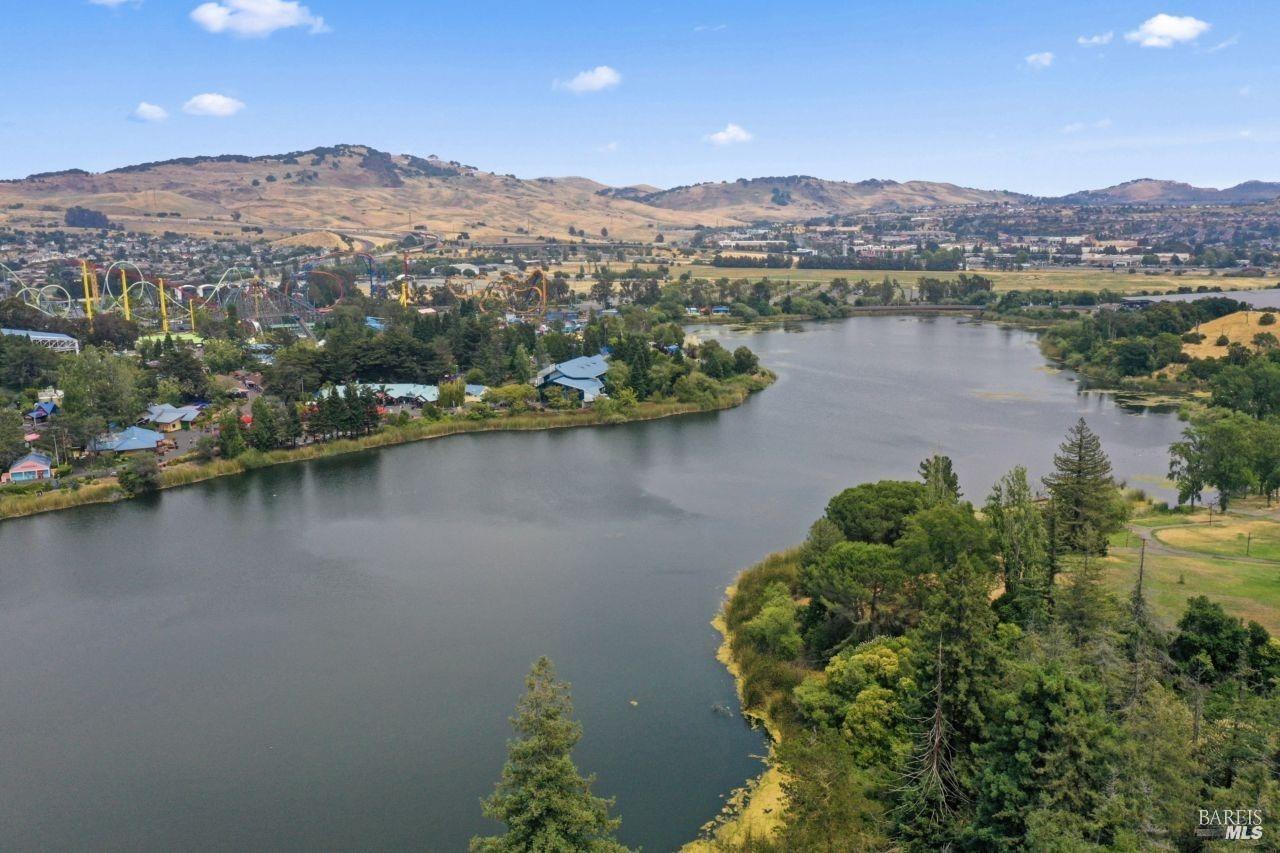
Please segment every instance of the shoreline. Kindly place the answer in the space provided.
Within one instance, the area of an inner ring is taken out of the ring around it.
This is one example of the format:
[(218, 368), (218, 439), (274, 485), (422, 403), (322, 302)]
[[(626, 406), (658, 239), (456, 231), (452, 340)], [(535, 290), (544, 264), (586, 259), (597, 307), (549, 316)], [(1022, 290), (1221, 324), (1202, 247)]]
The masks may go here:
[[(642, 402), (630, 416), (602, 415), (592, 410), (506, 415), (485, 420), (414, 421), (402, 426), (383, 425), (380, 429), (367, 435), (263, 452), (250, 450), (235, 458), (183, 463), (161, 470), (157, 492), (268, 467), (334, 457), (462, 434), (490, 432), (523, 432), (636, 423), (686, 415), (734, 409), (774, 383), (776, 375), (764, 369), (760, 373), (740, 378), (711, 405), (674, 402)], [(130, 500), (112, 477), (74, 489), (62, 488), (33, 495), (0, 496), (0, 522), (83, 506)]]
[(766, 710), (747, 707), (744, 696), (745, 681), (741, 668), (732, 651), (734, 635), (725, 618), (724, 610), (736, 593), (739, 580), (750, 568), (740, 571), (732, 584), (725, 589), (723, 606), (710, 623), (721, 635), (722, 641), (716, 652), (716, 658), (734, 679), (741, 714), (750, 724), (764, 729), (768, 742), (762, 770), (726, 795), (725, 804), (716, 816), (700, 828), (698, 838), (685, 844), (680, 853), (711, 853), (724, 848), (734, 849), (754, 838), (767, 837), (780, 827), (785, 810), (785, 774), (775, 760), (775, 750), (782, 737), (781, 729)]

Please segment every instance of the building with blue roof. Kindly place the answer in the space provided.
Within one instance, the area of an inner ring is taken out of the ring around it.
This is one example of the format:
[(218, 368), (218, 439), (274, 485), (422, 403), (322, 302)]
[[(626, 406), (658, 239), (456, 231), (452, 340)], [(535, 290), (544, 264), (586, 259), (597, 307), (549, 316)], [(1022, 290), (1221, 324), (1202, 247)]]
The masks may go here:
[(8, 472), (0, 474), (0, 483), (19, 483), (53, 479), (52, 458), (40, 452), (30, 452), (13, 462)]
[(200, 407), (193, 405), (178, 407), (165, 403), (149, 406), (145, 420), (155, 425), (162, 432), (168, 432), (180, 429), (187, 429), (201, 414)]
[(58, 405), (53, 400), (38, 402), (35, 407), (25, 415), (33, 424), (45, 422), (59, 411)]
[(535, 381), (537, 387), (544, 395), (547, 390), (556, 387), (563, 389), (581, 399), (583, 403), (593, 402), (596, 398), (604, 395), (604, 383), (602, 377), (607, 373), (609, 366), (604, 355), (599, 354), (592, 356), (582, 356), (550, 366), (539, 373)]
[(150, 450), (154, 451), (163, 439), (162, 434), (156, 431), (134, 426), (120, 431), (99, 436), (89, 442), (88, 451), (96, 453), (108, 452), (115, 453), (125, 453)]

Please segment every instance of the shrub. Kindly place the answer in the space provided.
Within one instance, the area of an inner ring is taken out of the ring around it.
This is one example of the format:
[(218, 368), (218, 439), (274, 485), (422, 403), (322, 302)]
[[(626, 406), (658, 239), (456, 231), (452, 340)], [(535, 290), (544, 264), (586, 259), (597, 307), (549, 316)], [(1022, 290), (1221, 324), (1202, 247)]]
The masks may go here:
[(1223, 334), (1217, 338), (1215, 342), (1215, 346), (1224, 347), (1230, 345), (1230, 340), (1227, 335)]
[(1268, 312), (1263, 314), (1259, 319), (1259, 326), (1265, 326), (1274, 325), (1276, 322), (1276, 318), (1274, 313)]
[(745, 636), (761, 650), (786, 659), (792, 659), (798, 656), (804, 644), (798, 631), (795, 617), (796, 605), (786, 584), (776, 581), (765, 590), (763, 603), (757, 615), (744, 624), (742, 629)]
[(130, 457), (121, 468), (118, 474), (119, 483), (125, 494), (131, 497), (155, 491), (159, 488), (159, 466), (154, 454), (143, 452)]

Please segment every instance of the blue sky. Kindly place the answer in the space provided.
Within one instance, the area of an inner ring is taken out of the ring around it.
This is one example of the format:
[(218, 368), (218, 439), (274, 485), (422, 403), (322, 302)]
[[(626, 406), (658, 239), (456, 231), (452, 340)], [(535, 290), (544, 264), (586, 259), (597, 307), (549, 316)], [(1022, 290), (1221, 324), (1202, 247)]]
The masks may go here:
[(13, 0), (5, 5), (4, 96), (0, 101), (0, 178), (73, 167), (96, 169), (201, 153), (274, 153), (342, 142), (365, 143), (398, 153), (432, 154), (523, 177), (578, 174), (615, 184), (648, 183), (664, 186), (737, 177), (802, 173), (840, 179), (925, 179), (1050, 194), (1151, 176), (1221, 186), (1252, 178), (1280, 180), (1280, 17), (1263, 2), (1136, 3), (1132, 2), (769, 2), (597, 3), (400, 0)]

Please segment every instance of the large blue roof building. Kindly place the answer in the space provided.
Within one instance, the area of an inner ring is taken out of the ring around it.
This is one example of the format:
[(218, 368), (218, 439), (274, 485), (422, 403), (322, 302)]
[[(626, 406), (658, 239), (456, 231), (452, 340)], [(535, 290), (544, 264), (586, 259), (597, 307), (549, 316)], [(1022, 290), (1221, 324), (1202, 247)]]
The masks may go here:
[(591, 356), (582, 356), (548, 367), (538, 374), (536, 383), (539, 390), (545, 392), (548, 388), (557, 387), (565, 389), (570, 393), (580, 397), (583, 403), (593, 402), (596, 398), (604, 395), (604, 383), (602, 377), (607, 373), (609, 365), (602, 354)]

